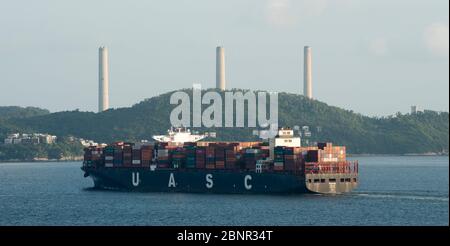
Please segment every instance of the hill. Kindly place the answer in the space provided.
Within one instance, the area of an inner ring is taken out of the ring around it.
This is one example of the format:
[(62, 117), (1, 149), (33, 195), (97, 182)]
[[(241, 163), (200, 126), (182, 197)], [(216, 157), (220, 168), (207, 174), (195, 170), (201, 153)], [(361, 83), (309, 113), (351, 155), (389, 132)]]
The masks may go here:
[(28, 107), (8, 106), (0, 106), (0, 136), (2, 139), (9, 133), (17, 132), (23, 129), (7, 122), (8, 119), (15, 118), (24, 118), (36, 116), (40, 116), (50, 114), (48, 110), (35, 107)]
[[(449, 129), (449, 117), (448, 112), (441, 113), (430, 111), (378, 118), (361, 115), (314, 100), (309, 100), (300, 95), (285, 93), (279, 93), (279, 124), (287, 126), (309, 126), (312, 134), (310, 141), (331, 141), (337, 144), (346, 145), (349, 153), (392, 154), (419, 153), (448, 151)], [(60, 136), (71, 135), (102, 142), (110, 142), (118, 140), (125, 140), (134, 141), (144, 139), (151, 139), (152, 135), (165, 133), (170, 126), (169, 114), (176, 105), (169, 104), (172, 91), (146, 100), (127, 108), (111, 109), (100, 113), (73, 111), (60, 112), (23, 118), (10, 118), (0, 122), (0, 129), (11, 128), (31, 131), (46, 132)], [(252, 135), (253, 128), (198, 128), (199, 131), (215, 131), (219, 140), (253, 140), (258, 139)], [(186, 89), (187, 94), (193, 92)]]
[(28, 107), (8, 106), (0, 106), (0, 119), (19, 118), (24, 118), (36, 116), (45, 115), (50, 113), (48, 110), (35, 107)]

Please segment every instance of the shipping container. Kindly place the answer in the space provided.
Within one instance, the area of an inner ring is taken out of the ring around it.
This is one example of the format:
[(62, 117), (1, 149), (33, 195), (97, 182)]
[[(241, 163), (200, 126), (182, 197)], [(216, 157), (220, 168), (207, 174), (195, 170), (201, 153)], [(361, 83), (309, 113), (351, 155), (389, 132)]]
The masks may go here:
[(318, 162), (319, 160), (319, 150), (309, 150), (307, 153), (306, 161), (309, 162)]
[(225, 169), (225, 161), (220, 161), (216, 160), (215, 164), (215, 168), (218, 169)]
[(169, 150), (167, 149), (158, 149), (158, 157), (168, 157), (169, 155)]
[(284, 163), (282, 162), (274, 162), (273, 165), (273, 170), (277, 171), (281, 171), (284, 170)]

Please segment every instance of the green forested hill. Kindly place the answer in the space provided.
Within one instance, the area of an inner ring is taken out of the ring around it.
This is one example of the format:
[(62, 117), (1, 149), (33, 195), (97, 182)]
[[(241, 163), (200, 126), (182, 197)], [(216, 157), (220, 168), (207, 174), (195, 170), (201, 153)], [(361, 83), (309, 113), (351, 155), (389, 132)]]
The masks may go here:
[(36, 116), (45, 115), (51, 113), (47, 110), (34, 107), (28, 107), (8, 106), (0, 106), (0, 136), (2, 141), (4, 136), (9, 133), (21, 131), (21, 128), (17, 127), (13, 124), (7, 122), (8, 119), (15, 118), (23, 118)]
[[(300, 95), (284, 93), (279, 93), (279, 119), (280, 125), (291, 126), (309, 126), (312, 132), (311, 141), (331, 141), (337, 144), (346, 145), (350, 153), (392, 154), (419, 153), (448, 151), (449, 135), (449, 117), (447, 112), (441, 113), (430, 111), (420, 112), (416, 114), (399, 115), (381, 118), (367, 117), (314, 100), (309, 100)], [(170, 126), (169, 114), (176, 105), (170, 105), (169, 101), (171, 93), (167, 93), (162, 95), (148, 99), (128, 108), (113, 109), (100, 113), (72, 111), (60, 112), (24, 118), (11, 118), (4, 120), (0, 120), (0, 135), (11, 129), (24, 129), (30, 131), (46, 132), (60, 136), (71, 135), (103, 142), (109, 142), (117, 140), (131, 140), (150, 139), (152, 135), (165, 133)], [(204, 129), (200, 128), (194, 130), (205, 131), (215, 131), (219, 140), (247, 140), (256, 139), (252, 134), (253, 129), (245, 128), (226, 128)], [(184, 91), (191, 93), (190, 89)]]
[(0, 106), (0, 119), (17, 118), (23, 118), (42, 115), (45, 115), (50, 113), (48, 110), (35, 107), (28, 107), (8, 106)]

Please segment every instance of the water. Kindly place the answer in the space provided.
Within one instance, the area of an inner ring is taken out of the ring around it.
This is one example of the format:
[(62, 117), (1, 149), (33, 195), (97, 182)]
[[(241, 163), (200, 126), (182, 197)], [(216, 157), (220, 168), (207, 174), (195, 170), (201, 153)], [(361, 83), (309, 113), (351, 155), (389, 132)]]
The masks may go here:
[(0, 163), (0, 225), (445, 225), (449, 226), (449, 157), (357, 157), (360, 161), (360, 187), (351, 194), (334, 196), (318, 195), (293, 195), (285, 196), (263, 195), (217, 195), (195, 194), (142, 193), (99, 191), (88, 189), (94, 185), (90, 178), (83, 178), (79, 163)]

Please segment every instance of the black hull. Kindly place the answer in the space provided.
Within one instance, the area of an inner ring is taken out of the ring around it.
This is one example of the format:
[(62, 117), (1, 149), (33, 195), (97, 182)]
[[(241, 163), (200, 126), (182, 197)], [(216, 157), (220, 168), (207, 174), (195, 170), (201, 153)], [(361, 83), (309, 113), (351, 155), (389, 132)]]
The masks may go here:
[(258, 173), (246, 171), (218, 170), (199, 169), (191, 170), (181, 170), (159, 169), (152, 171), (148, 168), (135, 167), (125, 168), (91, 168), (83, 167), (82, 169), (93, 179), (96, 188), (105, 189), (151, 192), (172, 192), (195, 193), (243, 194), (275, 194), (306, 193), (310, 192), (307, 188), (304, 176), (291, 173)]

